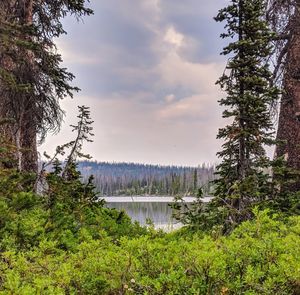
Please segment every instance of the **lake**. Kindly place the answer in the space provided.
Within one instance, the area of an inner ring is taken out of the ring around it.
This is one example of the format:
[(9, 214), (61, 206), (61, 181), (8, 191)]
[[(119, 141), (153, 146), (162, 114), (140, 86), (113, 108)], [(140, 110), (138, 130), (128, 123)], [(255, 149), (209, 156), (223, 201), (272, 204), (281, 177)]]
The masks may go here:
[[(172, 218), (172, 210), (169, 205), (170, 203), (174, 202), (174, 197), (170, 196), (112, 196), (108, 197), (102, 197), (107, 202), (106, 206), (110, 208), (115, 208), (119, 210), (124, 210), (134, 221), (138, 221), (142, 225), (146, 225), (147, 220), (151, 220), (157, 229), (162, 229), (166, 231), (171, 231), (175, 229), (179, 228), (183, 225)], [(192, 197), (184, 197), (184, 202), (188, 203), (192, 203), (196, 198)], [(202, 200), (207, 203), (212, 197), (206, 197)]]

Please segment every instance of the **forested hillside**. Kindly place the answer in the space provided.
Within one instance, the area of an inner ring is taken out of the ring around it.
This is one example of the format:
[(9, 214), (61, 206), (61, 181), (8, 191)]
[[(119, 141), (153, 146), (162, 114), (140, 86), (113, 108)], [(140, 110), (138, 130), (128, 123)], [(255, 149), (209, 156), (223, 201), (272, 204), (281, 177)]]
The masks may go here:
[(211, 192), (212, 186), (211, 180), (215, 179), (214, 172), (214, 166), (204, 164), (198, 167), (165, 166), (155, 165), (150, 165), (127, 163), (113, 163), (90, 161), (82, 161), (78, 163), (79, 171), (82, 173), (83, 179), (87, 180), (90, 175), (94, 175), (94, 183), (98, 192), (102, 195), (146, 195), (170, 195), (174, 196), (178, 194), (187, 195), (197, 195), (200, 188), (207, 194)]

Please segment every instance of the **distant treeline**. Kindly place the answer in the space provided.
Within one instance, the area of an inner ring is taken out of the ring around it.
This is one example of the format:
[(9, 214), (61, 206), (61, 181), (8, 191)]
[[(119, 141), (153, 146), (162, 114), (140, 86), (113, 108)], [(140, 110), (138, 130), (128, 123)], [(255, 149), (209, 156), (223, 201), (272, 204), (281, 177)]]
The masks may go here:
[(176, 195), (180, 194), (185, 195), (198, 195), (200, 187), (207, 195), (212, 189), (212, 184), (210, 183), (214, 178), (215, 166), (203, 164), (202, 166), (194, 167), (169, 166), (149, 165), (129, 163), (113, 163), (90, 161), (83, 161), (78, 163), (78, 167), (85, 181), (91, 175), (93, 175), (96, 188), (101, 195)]

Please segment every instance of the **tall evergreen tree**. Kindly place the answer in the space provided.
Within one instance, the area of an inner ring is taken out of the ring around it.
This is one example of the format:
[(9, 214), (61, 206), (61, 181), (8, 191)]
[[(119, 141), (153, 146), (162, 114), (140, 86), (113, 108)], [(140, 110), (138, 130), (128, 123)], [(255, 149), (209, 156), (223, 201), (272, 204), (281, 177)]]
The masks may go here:
[(5, 139), (17, 149), (15, 155), (16, 161), (15, 168), (24, 171), (37, 171), (37, 133), (42, 140), (47, 132), (59, 129), (63, 113), (59, 105), (59, 100), (67, 96), (72, 96), (72, 92), (79, 89), (70, 85), (74, 76), (61, 66), (62, 57), (57, 53), (54, 39), (65, 33), (61, 22), (62, 18), (69, 14), (79, 17), (91, 14), (91, 10), (85, 6), (86, 0), (61, 0), (57, 1), (41, 0), (5, 0), (0, 3), (0, 92), (1, 97), (0, 106), (0, 120), (7, 123), (0, 128), (0, 137)]
[(223, 117), (231, 120), (231, 124), (219, 130), (218, 137), (224, 141), (223, 150), (217, 154), (222, 158), (222, 162), (217, 168), (219, 177), (216, 188), (216, 196), (219, 204), (228, 208), (228, 221), (234, 224), (251, 217), (251, 206), (264, 198), (263, 188), (268, 178), (263, 170), (270, 165), (263, 146), (273, 144), (273, 132), (270, 114), (270, 104), (278, 97), (278, 89), (270, 84), (271, 74), (267, 61), (272, 51), (271, 41), (274, 35), (270, 30), (264, 18), (265, 12), (265, 0), (232, 0), (229, 6), (220, 10), (215, 19), (220, 22), (226, 21), (227, 32), (220, 36), (232, 40), (223, 50), (222, 54), (230, 56), (224, 73), (217, 82), (228, 95), (219, 102), (224, 108)]
[[(291, 1), (287, 0), (278, 1), (274, 0), (268, 0), (268, 6), (267, 17), (270, 24), (279, 37), (275, 39), (275, 68), (273, 78), (275, 82), (282, 86), (282, 94), (280, 107), (280, 111), (277, 136), (278, 142), (276, 149), (276, 157), (283, 157), (286, 161), (287, 167), (295, 172), (300, 170), (300, 0), (295, 0)], [(300, 179), (294, 179), (294, 183), (282, 186), (281, 189), (286, 192), (300, 190)]]

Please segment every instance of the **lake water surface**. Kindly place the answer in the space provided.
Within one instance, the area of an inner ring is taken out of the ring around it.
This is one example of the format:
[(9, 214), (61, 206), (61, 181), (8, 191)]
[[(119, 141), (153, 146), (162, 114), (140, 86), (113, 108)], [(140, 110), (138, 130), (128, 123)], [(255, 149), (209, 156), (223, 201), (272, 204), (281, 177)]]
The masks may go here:
[[(125, 210), (128, 215), (133, 219), (131, 220), (138, 221), (142, 225), (147, 225), (147, 220), (151, 220), (156, 228), (160, 228), (169, 231), (179, 228), (183, 225), (172, 218), (172, 210), (169, 205), (170, 203), (174, 202), (174, 197), (170, 196), (114, 196), (112, 197), (104, 197), (104, 199), (107, 203), (107, 207), (111, 208), (115, 208), (119, 210)], [(183, 202), (190, 203), (196, 199), (192, 197), (185, 197)], [(207, 197), (202, 200), (207, 203), (211, 198)]]

